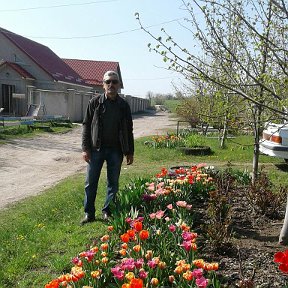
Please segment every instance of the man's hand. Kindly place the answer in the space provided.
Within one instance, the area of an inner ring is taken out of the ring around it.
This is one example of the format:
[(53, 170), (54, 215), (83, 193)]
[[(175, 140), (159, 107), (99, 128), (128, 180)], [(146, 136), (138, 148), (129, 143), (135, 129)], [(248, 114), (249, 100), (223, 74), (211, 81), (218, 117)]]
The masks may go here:
[(134, 159), (133, 155), (128, 155), (126, 156), (127, 164), (127, 165), (131, 165), (133, 163), (133, 159)]
[(90, 162), (91, 157), (90, 152), (87, 151), (83, 151), (82, 154), (83, 160), (88, 163)]

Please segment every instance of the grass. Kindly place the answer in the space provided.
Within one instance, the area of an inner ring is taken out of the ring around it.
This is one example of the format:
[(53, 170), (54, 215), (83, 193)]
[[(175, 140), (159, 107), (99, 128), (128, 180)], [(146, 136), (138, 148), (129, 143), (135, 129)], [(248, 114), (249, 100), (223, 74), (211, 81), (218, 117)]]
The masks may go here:
[[(21, 138), (32, 137), (41, 133), (49, 132), (56, 133), (62, 133), (70, 130), (73, 126), (73, 124), (69, 123), (60, 123), (48, 121), (49, 122), (36, 123), (33, 127), (35, 128), (31, 129), (27, 125), (23, 125), (0, 128), (0, 144), (6, 143), (5, 142), (5, 141), (16, 138)], [(43, 126), (48, 127), (50, 128), (48, 129), (42, 129)]]
[[(84, 175), (80, 174), (66, 179), (56, 186), (37, 196), (31, 197), (0, 212), (0, 287), (41, 287), (52, 278), (70, 270), (70, 260), (89, 245), (98, 237), (104, 234), (106, 230), (106, 226), (100, 218), (102, 205), (105, 197), (105, 169), (103, 169), (99, 185), (99, 190), (96, 202), (96, 215), (97, 221), (85, 226), (80, 226), (79, 223), (83, 215)], [(194, 164), (202, 162), (219, 167), (225, 167), (228, 163), (236, 169), (251, 169), (253, 146), (252, 137), (244, 136), (227, 141), (227, 149), (223, 150), (219, 149), (217, 139), (207, 139), (214, 153), (208, 156), (191, 156), (183, 155), (174, 149), (160, 149), (156, 150), (144, 145), (145, 141), (152, 138), (147, 137), (136, 140), (136, 145), (135, 163), (131, 166), (127, 166), (124, 161), (121, 177), (120, 187), (123, 187), (134, 179), (140, 177), (152, 176), (159, 172), (162, 167), (168, 168), (173, 166)], [(279, 183), (288, 185), (288, 181), (284, 166), (284, 161), (261, 155), (259, 160), (271, 177), (275, 184)]]

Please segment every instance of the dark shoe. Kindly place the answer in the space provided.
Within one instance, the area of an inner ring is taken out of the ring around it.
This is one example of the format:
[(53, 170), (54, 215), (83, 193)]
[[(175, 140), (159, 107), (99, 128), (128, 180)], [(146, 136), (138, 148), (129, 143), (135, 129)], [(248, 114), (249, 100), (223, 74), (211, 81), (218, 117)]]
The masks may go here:
[(90, 217), (90, 216), (86, 214), (84, 218), (81, 220), (80, 224), (83, 225), (88, 223), (93, 222), (95, 221), (95, 217)]

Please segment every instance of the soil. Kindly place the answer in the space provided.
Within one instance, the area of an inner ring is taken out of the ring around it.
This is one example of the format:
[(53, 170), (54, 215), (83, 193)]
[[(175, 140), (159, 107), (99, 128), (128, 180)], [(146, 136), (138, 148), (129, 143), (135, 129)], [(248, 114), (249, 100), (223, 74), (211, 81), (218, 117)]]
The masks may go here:
[[(237, 287), (248, 288), (259, 287), (257, 288), (279, 287), (283, 288), (288, 280), (287, 276), (280, 272), (277, 264), (273, 262), (274, 254), (279, 251), (284, 251), (285, 247), (281, 246), (278, 242), (285, 212), (285, 200), (280, 210), (277, 219), (272, 219), (257, 213), (253, 208), (250, 201), (247, 200), (246, 194), (243, 189), (235, 189), (230, 197), (231, 211), (231, 222), (228, 229), (232, 236), (225, 244), (218, 248), (209, 246), (208, 241), (199, 239), (201, 254), (205, 255), (206, 261), (219, 262), (219, 269), (216, 273), (223, 284), (221, 287)], [(205, 222), (205, 219), (201, 221)]]
[[(27, 197), (43, 192), (63, 179), (76, 173), (85, 172), (86, 165), (81, 156), (81, 125), (69, 132), (62, 134), (42, 134), (34, 138), (16, 139), (0, 147), (0, 209), (8, 208), (12, 204)], [(232, 229), (234, 236), (229, 243), (217, 251), (206, 249), (205, 254), (205, 261), (219, 261), (219, 267), (218, 275), (223, 278), (226, 287), (284, 287), (285, 282), (288, 278), (279, 271), (277, 266), (273, 261), (273, 256), (276, 252), (285, 250), (286, 248), (277, 243), (284, 216), (284, 202), (278, 220), (272, 220), (261, 216), (257, 216), (249, 206), (245, 197), (239, 192), (232, 205)], [(176, 129), (177, 122), (175, 118), (171, 118), (168, 112), (158, 110), (157, 114), (150, 112), (134, 115), (134, 138), (158, 134), (163, 134), (169, 129)], [(245, 285), (240, 286), (240, 280), (250, 279), (255, 272), (251, 286), (247, 281)], [(243, 275), (241, 278), (241, 270)]]

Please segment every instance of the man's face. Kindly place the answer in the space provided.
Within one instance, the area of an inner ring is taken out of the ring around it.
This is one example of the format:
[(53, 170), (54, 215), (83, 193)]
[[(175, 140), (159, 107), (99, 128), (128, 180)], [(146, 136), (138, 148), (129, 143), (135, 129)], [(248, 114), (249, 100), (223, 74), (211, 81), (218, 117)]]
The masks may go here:
[(118, 77), (111, 75), (113, 76), (110, 76), (103, 81), (103, 85), (105, 92), (106, 96), (110, 98), (115, 98), (117, 94), (117, 92), (120, 87), (120, 81), (116, 78)]

